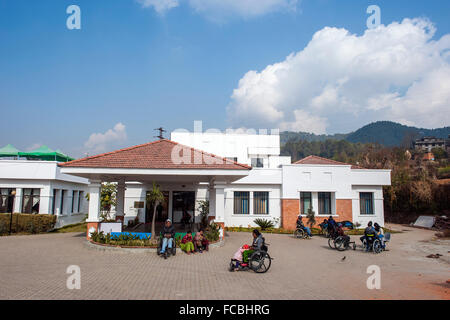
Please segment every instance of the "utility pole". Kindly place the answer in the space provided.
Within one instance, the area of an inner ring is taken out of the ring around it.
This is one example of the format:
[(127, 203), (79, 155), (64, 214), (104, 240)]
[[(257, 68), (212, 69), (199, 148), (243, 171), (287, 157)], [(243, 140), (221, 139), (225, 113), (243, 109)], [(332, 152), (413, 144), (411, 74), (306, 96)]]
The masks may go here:
[(159, 140), (165, 139), (163, 135), (164, 131), (165, 132), (167, 131), (163, 129), (165, 128), (160, 127), (155, 129), (153, 129), (159, 131), (159, 135), (157, 136), (154, 137), (161, 139)]

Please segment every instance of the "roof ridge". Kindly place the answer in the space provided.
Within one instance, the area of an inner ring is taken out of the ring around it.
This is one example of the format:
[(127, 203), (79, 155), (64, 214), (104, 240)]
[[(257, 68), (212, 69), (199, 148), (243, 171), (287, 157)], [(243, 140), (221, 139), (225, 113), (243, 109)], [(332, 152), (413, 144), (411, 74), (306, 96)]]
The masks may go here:
[(315, 158), (319, 159), (324, 160), (338, 164), (345, 165), (353, 166), (355, 165), (343, 162), (338, 161), (333, 159), (329, 159), (327, 158), (315, 155), (310, 155), (306, 157), (295, 162), (294, 164), (302, 164), (304, 160), (308, 159), (309, 158)]
[[(100, 154), (86, 157), (59, 164), (60, 167), (68, 166), (92, 159), (96, 159), (105, 156), (116, 154), (122, 152), (136, 149), (163, 142), (167, 142), (174, 145), (178, 145), (184, 148), (187, 148), (194, 152), (198, 152), (203, 155), (207, 155), (214, 158), (219, 159), (226, 163), (230, 163), (226, 158), (210, 153), (204, 151), (193, 147), (182, 144), (178, 142), (167, 139), (161, 139), (159, 140), (153, 141), (142, 144), (120, 149)], [(234, 164), (243, 168), (247, 169), (251, 169), (250, 166), (233, 161), (233, 165)]]
[[(211, 156), (215, 158), (218, 158), (226, 162), (229, 160), (224, 157), (219, 156), (193, 147), (182, 144), (178, 142), (167, 139), (167, 141), (173, 143), (173, 144), (182, 146), (190, 149), (194, 151), (200, 152), (203, 154), (205, 154)], [(250, 166), (233, 161), (233, 163), (240, 166), (244, 168), (251, 169), (251, 166)], [(165, 138), (164, 140), (166, 140)]]
[(69, 164), (77, 163), (78, 162), (97, 158), (99, 157), (117, 153), (125, 151), (127, 151), (135, 149), (142, 147), (160, 142), (167, 139), (160, 139), (162, 140), (158, 140), (145, 143), (138, 145), (133, 146), (112, 151), (99, 154), (78, 159), (63, 163), (59, 164), (62, 166)]

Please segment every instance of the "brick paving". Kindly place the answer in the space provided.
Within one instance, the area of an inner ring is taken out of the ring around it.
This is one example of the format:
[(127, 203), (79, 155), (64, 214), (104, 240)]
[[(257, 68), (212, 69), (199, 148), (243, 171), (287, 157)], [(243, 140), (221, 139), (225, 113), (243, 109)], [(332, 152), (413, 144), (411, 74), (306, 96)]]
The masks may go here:
[[(328, 248), (326, 239), (319, 237), (308, 240), (298, 240), (286, 235), (265, 235), (266, 241), (270, 243), (269, 252), (274, 258), (271, 269), (265, 274), (256, 274), (252, 272), (231, 272), (227, 270), (229, 260), (240, 245), (250, 242), (250, 233), (229, 233), (223, 247), (212, 249), (206, 253), (188, 256), (179, 252), (176, 256), (165, 260), (153, 253), (140, 253), (101, 251), (86, 247), (84, 234), (69, 233), (43, 235), (0, 237), (0, 299), (290, 299), (414, 299), (418, 298), (429, 299), (444, 298), (449, 290), (440, 284), (446, 282), (448, 274), (448, 264), (426, 258), (408, 247), (408, 234), (393, 235), (399, 239), (390, 251), (377, 255), (356, 251), (338, 252)], [(379, 264), (382, 270), (382, 290), (368, 290), (366, 286), (366, 267), (371, 264)], [(69, 265), (78, 265), (81, 269), (81, 290), (69, 290), (66, 286), (67, 277), (66, 270)]]

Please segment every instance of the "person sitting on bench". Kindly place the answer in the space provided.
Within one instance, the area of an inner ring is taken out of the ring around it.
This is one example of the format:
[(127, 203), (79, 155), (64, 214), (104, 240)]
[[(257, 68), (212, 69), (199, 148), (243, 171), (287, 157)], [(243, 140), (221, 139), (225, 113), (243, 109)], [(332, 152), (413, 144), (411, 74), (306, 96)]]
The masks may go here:
[(201, 228), (196, 234), (194, 238), (194, 247), (196, 252), (198, 252), (202, 253), (203, 250), (208, 251), (209, 247), (209, 243), (208, 239), (204, 236), (203, 231)]

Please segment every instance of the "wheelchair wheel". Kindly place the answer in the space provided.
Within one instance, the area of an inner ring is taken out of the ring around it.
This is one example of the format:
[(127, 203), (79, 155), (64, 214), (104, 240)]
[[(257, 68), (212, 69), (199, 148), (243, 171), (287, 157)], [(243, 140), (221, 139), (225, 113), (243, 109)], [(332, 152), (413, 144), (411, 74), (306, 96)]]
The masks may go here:
[(341, 236), (340, 236), (335, 239), (334, 244), (335, 248), (339, 251), (344, 251), (346, 250), (345, 243), (345, 238)]
[(328, 244), (331, 249), (334, 249), (335, 248), (334, 244), (334, 240), (332, 238), (328, 238)]
[(380, 253), (383, 249), (382, 250), (381, 242), (377, 239), (373, 242), (372, 246), (373, 252), (376, 254)]
[(268, 271), (271, 265), (271, 259), (268, 253), (266, 252), (260, 251), (258, 252), (254, 252), (249, 259), (249, 263), (248, 261), (249, 266), (254, 272), (259, 273), (264, 273)]
[(305, 233), (304, 231), (300, 229), (296, 229), (293, 234), (294, 237), (298, 239), (303, 238), (304, 238), (304, 233)]

